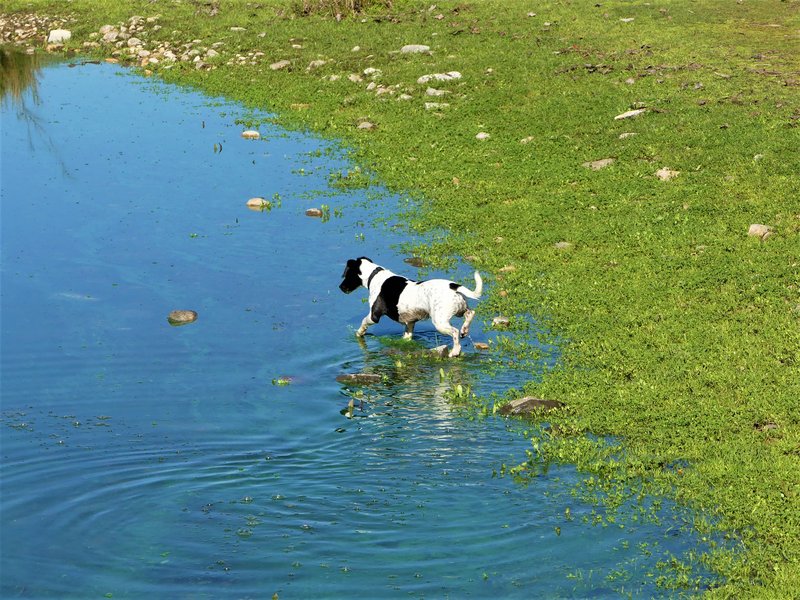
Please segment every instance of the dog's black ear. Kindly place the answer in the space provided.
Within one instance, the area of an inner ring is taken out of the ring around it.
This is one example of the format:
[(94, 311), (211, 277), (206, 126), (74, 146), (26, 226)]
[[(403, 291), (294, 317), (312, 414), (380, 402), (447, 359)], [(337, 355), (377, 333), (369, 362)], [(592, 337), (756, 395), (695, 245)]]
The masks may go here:
[(358, 264), (358, 260), (350, 259), (348, 259), (345, 268), (342, 274), (342, 278), (346, 277), (348, 270), (353, 269), (351, 268), (356, 268)]

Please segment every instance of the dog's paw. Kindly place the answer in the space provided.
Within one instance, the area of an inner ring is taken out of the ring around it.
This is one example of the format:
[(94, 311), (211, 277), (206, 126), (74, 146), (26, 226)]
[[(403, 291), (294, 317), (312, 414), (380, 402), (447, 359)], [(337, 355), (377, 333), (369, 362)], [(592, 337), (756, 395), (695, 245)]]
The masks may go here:
[(460, 356), (461, 354), (461, 348), (459, 347), (458, 349), (454, 348), (448, 353), (448, 357), (451, 358), (455, 358)]

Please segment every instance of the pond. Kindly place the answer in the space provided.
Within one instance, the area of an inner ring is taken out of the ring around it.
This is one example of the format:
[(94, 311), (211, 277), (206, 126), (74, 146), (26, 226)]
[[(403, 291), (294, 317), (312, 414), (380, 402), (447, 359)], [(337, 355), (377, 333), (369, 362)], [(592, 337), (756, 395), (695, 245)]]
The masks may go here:
[[(504, 464), (522, 463), (529, 445), (518, 422), (472, 416), (451, 406), (447, 393), (457, 381), (485, 395), (515, 387), (555, 360), (555, 349), (545, 349), (542, 365), (500, 368), (492, 352), (480, 352), (467, 340), (464, 358), (451, 360), (393, 353), (402, 327), (383, 320), (360, 345), (353, 333), (366, 311), (364, 290), (346, 297), (337, 290), (345, 259), (366, 255), (400, 273), (418, 275), (396, 248), (409, 234), (374, 222), (407, 206), (407, 200), (378, 188), (332, 189), (330, 174), (354, 169), (336, 144), (269, 126), (266, 115), (143, 78), (110, 64), (55, 64), (38, 71), (38, 82), (2, 108), (2, 597), (308, 598), (313, 597), (605, 597), (623, 593), (648, 597), (666, 595), (655, 583), (660, 559), (696, 548), (697, 541), (679, 512), (667, 512), (661, 524), (632, 520), (623, 527), (590, 525), (596, 508), (569, 495), (579, 476), (571, 466), (554, 467), (526, 487), (498, 474)], [(382, 382), (362, 388), (343, 386), (335, 377), (361, 370), (379, 374)], [(197, 310), (197, 322), (174, 328), (165, 318), (174, 309)], [(414, 334), (424, 348), (444, 342), (428, 322)], [(247, 119), (260, 119), (261, 140), (242, 139)], [(244, 204), (257, 195), (272, 202), (271, 210), (251, 211)], [(472, 286), (469, 266), (442, 275)], [(326, 204), (325, 219), (306, 217), (305, 208)], [(493, 339), (478, 318), (471, 340)]]

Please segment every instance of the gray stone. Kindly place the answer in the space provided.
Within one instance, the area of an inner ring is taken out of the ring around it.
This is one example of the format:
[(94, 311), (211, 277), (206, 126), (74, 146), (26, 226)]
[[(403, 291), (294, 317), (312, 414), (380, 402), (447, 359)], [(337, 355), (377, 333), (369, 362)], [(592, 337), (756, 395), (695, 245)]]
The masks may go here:
[(562, 402), (551, 400), (545, 400), (532, 397), (524, 397), (512, 401), (502, 406), (499, 410), (500, 414), (506, 416), (525, 416), (559, 409), (565, 406)]
[(129, 47), (133, 47), (142, 46), (143, 42), (139, 39), (135, 37), (130, 37), (127, 41), (127, 46)]
[(506, 327), (510, 325), (510, 319), (504, 316), (497, 316), (492, 320), (492, 325), (496, 327)]
[(290, 66), (291, 64), (292, 63), (288, 60), (284, 59), (271, 64), (270, 65), (270, 69), (273, 70), (281, 70), (286, 68)]
[(614, 163), (616, 159), (612, 158), (607, 158), (583, 163), (583, 167), (592, 169), (593, 170), (599, 170), (604, 168)]

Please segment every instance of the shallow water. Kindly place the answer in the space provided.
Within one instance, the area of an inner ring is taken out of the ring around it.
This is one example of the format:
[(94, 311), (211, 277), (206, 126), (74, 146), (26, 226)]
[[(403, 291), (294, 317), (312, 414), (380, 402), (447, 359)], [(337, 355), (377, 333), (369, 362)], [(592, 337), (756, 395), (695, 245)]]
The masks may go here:
[[(403, 236), (371, 224), (376, 214), (392, 215), (401, 199), (363, 189), (329, 196), (328, 173), (351, 167), (328, 143), (261, 124), (262, 141), (242, 140), (236, 119), (251, 116), (244, 108), (140, 78), (110, 65), (58, 66), (41, 71), (37, 104), (29, 95), (24, 106), (4, 104), (2, 115), (2, 578), (2, 597), (130, 597), (215, 598), (406, 597), (606, 597), (622, 591), (646, 598), (663, 594), (653, 583), (658, 559), (696, 547), (679, 514), (667, 514), (663, 525), (631, 521), (623, 528), (586, 525), (594, 507), (582, 504), (568, 494), (578, 476), (570, 467), (555, 467), (526, 487), (492, 474), (504, 464), (521, 463), (530, 444), (518, 431), (520, 425), (496, 418), (474, 420), (452, 409), (445, 396), (451, 381), (469, 383), (482, 396), (520, 385), (529, 375), (522, 369), (485, 370), (492, 356), (477, 352), (467, 341), (463, 360), (397, 357), (378, 338), (401, 333), (399, 325), (382, 321), (362, 347), (352, 334), (366, 310), (363, 291), (346, 297), (336, 289), (345, 260), (362, 254), (412, 277), (416, 273), (393, 248)], [(364, 370), (386, 375), (384, 382), (358, 392), (335, 382), (336, 375)], [(200, 314), (197, 323), (172, 328), (165, 318), (172, 309), (194, 309)], [(277, 200), (274, 210), (254, 213), (244, 206), (253, 195)], [(326, 221), (304, 217), (305, 208), (327, 203), (334, 214)], [(416, 336), (428, 347), (443, 342), (427, 323)], [(472, 286), (468, 267), (445, 275)], [(472, 339), (491, 338), (476, 320)], [(354, 398), (353, 419), (341, 414)]]

